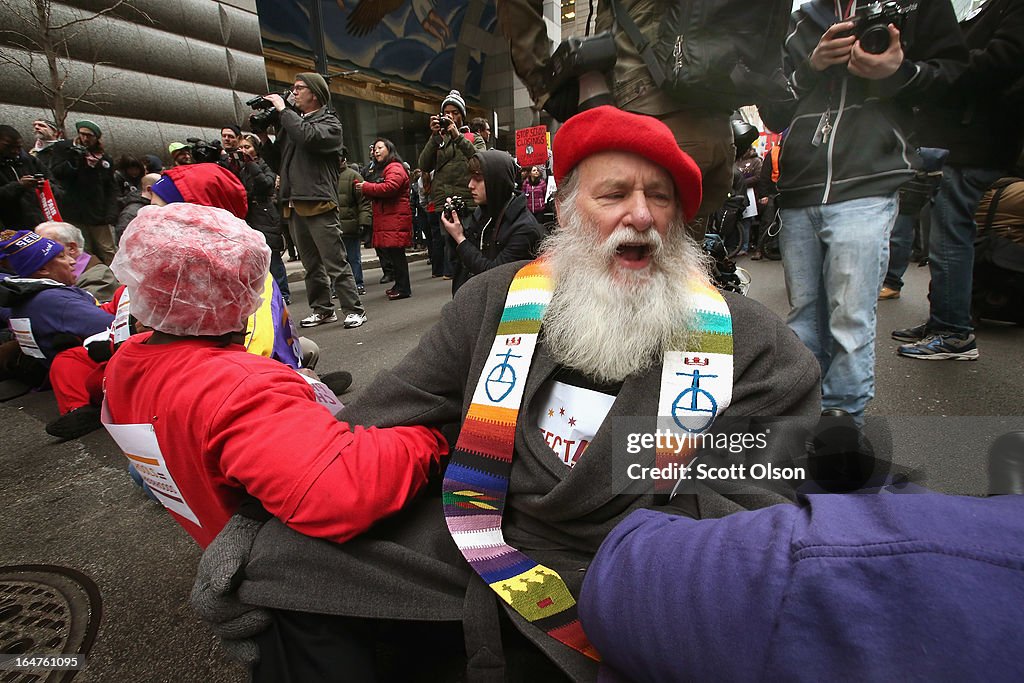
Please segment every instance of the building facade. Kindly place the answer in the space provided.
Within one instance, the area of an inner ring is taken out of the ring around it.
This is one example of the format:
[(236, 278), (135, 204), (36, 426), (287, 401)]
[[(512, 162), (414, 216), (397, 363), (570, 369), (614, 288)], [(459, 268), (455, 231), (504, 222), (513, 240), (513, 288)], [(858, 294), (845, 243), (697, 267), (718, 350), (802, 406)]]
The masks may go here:
[[(57, 75), (66, 80), (67, 97), (74, 98), (89, 82), (97, 81), (89, 100), (73, 107), (65, 122), (66, 133), (73, 136), (75, 119), (90, 118), (103, 129), (105, 147), (115, 153), (156, 154), (167, 161), (167, 144), (191, 137), (213, 139), (222, 125), (243, 121), (249, 110), (243, 103), (255, 94), (266, 93), (267, 83), (255, 0), (135, 0), (102, 14), (112, 4), (93, 0), (68, 0), (50, 3), (50, 17), (38, 18), (34, 0), (0, 0), (0, 36), (0, 121), (18, 129), (31, 147), (33, 119), (52, 118), (48, 98), (35, 83), (50, 84), (44, 50), (24, 50), (44, 43), (43, 26), (57, 27), (75, 20), (82, 21), (57, 34)], [(24, 64), (36, 75), (34, 79), (13, 62)], [(58, 41), (67, 38), (66, 47)]]

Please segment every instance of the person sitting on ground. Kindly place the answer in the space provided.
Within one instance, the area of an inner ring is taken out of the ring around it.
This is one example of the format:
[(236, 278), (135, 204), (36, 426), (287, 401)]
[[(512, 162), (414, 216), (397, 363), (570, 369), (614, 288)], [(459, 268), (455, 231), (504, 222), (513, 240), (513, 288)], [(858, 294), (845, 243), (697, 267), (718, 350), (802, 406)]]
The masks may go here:
[[(257, 635), (261, 658), (254, 678), (314, 680), (324, 666), (363, 681), (380, 672), (383, 680), (501, 678), (507, 660), (509, 680), (594, 680), (598, 665), (575, 616), (574, 597), (602, 540), (631, 510), (652, 507), (700, 519), (792, 500), (792, 487), (776, 491), (753, 485), (701, 485), (674, 496), (617, 488), (623, 417), (638, 416), (632, 429), (654, 432), (658, 414), (701, 420), (693, 429), (728, 418), (791, 416), (817, 421), (820, 411), (819, 373), (813, 357), (781, 320), (750, 298), (714, 290), (700, 248), (685, 232), (701, 201), (700, 171), (662, 121), (601, 106), (579, 114), (563, 124), (553, 140), (559, 224), (536, 261), (505, 264), (472, 278), (443, 310), (441, 319), (396, 367), (384, 371), (338, 416), (353, 424), (462, 426), (440, 492), (417, 499), (387, 523), (344, 545), (313, 542), (271, 520), (262, 526), (237, 516), (203, 557), (192, 605), (233, 640), (253, 634), (254, 614), (238, 603), (235, 585), (248, 603), (266, 606), (276, 627)], [(375, 658), (377, 648), (397, 648), (403, 656)], [(311, 629), (327, 637), (313, 643)]]
[(516, 173), (515, 160), (506, 152), (495, 150), (480, 151), (468, 161), (470, 176), (468, 187), (477, 206), (464, 227), (458, 213), (452, 212), (450, 221), (443, 211), (441, 217), (443, 227), (456, 244), (458, 265), (452, 284), (453, 295), (473, 276), (506, 263), (534, 258), (544, 233), (540, 224), (528, 209), (526, 196), (515, 191)]
[(154, 332), (130, 337), (107, 366), (105, 425), (160, 501), (200, 545), (205, 548), (245, 498), (254, 498), (270, 513), (301, 533), (338, 542), (345, 542), (402, 507), (424, 484), (448, 449), (441, 434), (425, 427), (361, 428), (337, 421), (316, 399), (324, 389), (276, 361), (248, 353), (242, 345), (247, 319), (257, 310), (267, 279), (270, 251), (261, 235), (228, 211), (199, 205), (175, 204), (165, 208), (145, 207), (127, 230), (112, 269), (127, 285), (134, 315)]
[(100, 302), (110, 301), (119, 285), (109, 268), (93, 255), (84, 251), (84, 237), (79, 229), (70, 223), (49, 221), (35, 226), (35, 232), (43, 237), (62, 244), (67, 255), (74, 259), (73, 272), (75, 279), (74, 285), (89, 292)]
[(85, 339), (106, 330), (114, 318), (113, 314), (99, 307), (94, 296), (85, 290), (75, 286), (74, 260), (61, 244), (27, 230), (17, 231), (6, 230), (0, 233), (0, 258), (5, 258), (18, 277), (0, 280), (0, 305), (11, 309), (9, 323), (23, 354), (34, 359), (48, 369), (48, 376), (56, 397), (60, 417), (47, 425), (47, 432), (60, 437), (69, 429), (77, 433), (83, 423), (98, 426), (98, 412), (80, 392), (63, 390), (65, 386), (85, 386), (80, 376), (92, 373), (93, 367), (80, 368), (75, 354), (68, 352), (81, 348)]

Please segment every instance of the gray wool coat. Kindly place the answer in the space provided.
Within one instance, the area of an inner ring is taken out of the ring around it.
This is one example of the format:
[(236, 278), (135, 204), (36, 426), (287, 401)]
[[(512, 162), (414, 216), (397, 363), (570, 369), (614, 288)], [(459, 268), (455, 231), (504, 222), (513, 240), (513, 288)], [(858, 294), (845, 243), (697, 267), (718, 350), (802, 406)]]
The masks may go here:
[[(273, 520), (264, 525), (256, 538), (238, 595), (247, 603), (282, 609), (363, 617), (464, 622), (470, 680), (493, 680), (495, 652), (500, 653), (497, 610), (505, 606), (464, 560), (448, 533), (438, 492), (424, 494), (411, 507), (347, 544), (339, 545), (306, 537)], [(503, 527), (506, 542), (560, 573), (574, 595), (578, 595), (585, 570), (607, 533), (632, 510), (643, 507), (704, 518), (790, 501), (786, 492), (739, 488), (714, 490), (702, 486), (669, 502), (647, 495), (615, 494), (611, 481), (612, 422), (619, 416), (656, 416), (662, 367), (625, 381), (607, 419), (574, 468), (567, 468), (548, 447), (530, 415), (532, 399), (557, 366), (540, 342), (526, 383)], [(525, 262), (501, 266), (473, 278), (443, 310), (441, 321), (423, 336), (418, 346), (393, 369), (381, 372), (355, 403), (347, 407), (338, 418), (356, 424), (386, 426), (415, 424), (458, 425), (468, 409), (477, 380), (483, 371), (512, 277)], [(734, 328), (734, 386), (732, 402), (723, 416), (805, 416), (816, 421), (820, 412), (819, 364), (783, 322), (756, 301), (726, 293)], [(509, 610), (513, 623), (575, 680), (594, 680), (597, 669), (594, 663), (546, 635)]]

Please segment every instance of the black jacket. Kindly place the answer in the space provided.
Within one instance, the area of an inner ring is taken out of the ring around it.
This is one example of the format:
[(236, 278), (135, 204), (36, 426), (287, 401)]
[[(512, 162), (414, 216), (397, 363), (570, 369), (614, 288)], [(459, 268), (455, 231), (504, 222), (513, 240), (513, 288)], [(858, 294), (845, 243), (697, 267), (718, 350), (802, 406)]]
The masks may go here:
[(276, 176), (264, 160), (258, 158), (246, 163), (241, 169), (239, 177), (245, 188), (248, 201), (248, 210), (245, 221), (252, 227), (263, 233), (269, 246), (278, 251), (284, 249), (284, 245), (280, 222), (280, 215), (273, 197)]
[(281, 178), (279, 197), (283, 203), (290, 200), (325, 201), (337, 203), (337, 185), (339, 173), (338, 159), (342, 146), (342, 125), (334, 112), (324, 107), (304, 117), (289, 108), (281, 112), (279, 131), (275, 141), (265, 143), (262, 148), (263, 157), (267, 163)]
[(128, 225), (135, 218), (142, 207), (150, 205), (150, 200), (138, 193), (131, 193), (122, 200), (123, 207), (120, 212), (114, 228), (115, 239), (115, 243), (119, 244), (120, 239)]
[[(27, 153), (21, 152), (18, 157), (0, 160), (0, 226), (13, 229), (33, 229), (36, 225), (45, 220), (39, 201), (33, 189), (23, 187), (18, 180), (25, 175), (43, 174), (47, 179), (53, 180), (45, 165)], [(59, 202), (61, 194), (59, 186), (51, 182), (51, 188)]]
[(527, 210), (525, 195), (517, 193), (506, 204), (499, 220), (485, 218), (482, 207), (477, 208), (467, 221), (465, 228), (466, 240), (457, 246), (459, 261), (458, 268), (453, 280), (453, 294), (473, 276), (503, 264), (536, 258), (538, 246), (544, 235), (544, 230), (532, 213)]
[(1013, 166), (1024, 144), (1024, 126), (1020, 125), (1019, 113), (1024, 104), (1024, 3), (1019, 0), (989, 0), (978, 15), (961, 25), (970, 54), (968, 68), (956, 82), (948, 98), (933, 106), (921, 106), (918, 145), (950, 149), (950, 154), (945, 163), (955, 166), (993, 168), (1007, 170)]
[[(897, 72), (883, 80), (868, 80), (850, 75), (844, 65), (817, 72), (810, 66), (809, 57), (827, 27), (836, 21), (833, 0), (812, 0), (793, 13), (784, 49), (784, 69), (795, 98), (763, 109), (762, 116), (768, 128), (778, 131), (789, 127), (780, 156), (779, 206), (786, 208), (830, 204), (870, 196), (889, 195), (914, 175), (921, 162), (907, 138), (913, 105), (942, 99), (967, 65), (967, 54), (951, 4), (945, 0), (918, 0), (916, 9), (909, 14), (902, 32), (905, 60)], [(818, 135), (826, 119), (832, 128), (827, 138)]]
[(103, 154), (101, 160), (94, 166), (89, 166), (82, 155), (74, 149), (73, 141), (64, 140), (52, 145), (52, 172), (64, 191), (63, 197), (57, 199), (62, 219), (76, 225), (113, 225), (118, 217), (120, 191), (114, 176), (113, 159), (107, 154)]

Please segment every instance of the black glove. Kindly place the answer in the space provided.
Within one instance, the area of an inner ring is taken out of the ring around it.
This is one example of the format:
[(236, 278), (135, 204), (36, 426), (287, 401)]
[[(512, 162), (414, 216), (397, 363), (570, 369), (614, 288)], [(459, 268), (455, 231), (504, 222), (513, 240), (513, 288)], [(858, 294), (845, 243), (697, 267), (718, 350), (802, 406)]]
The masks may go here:
[(82, 345), (83, 339), (75, 335), (64, 333), (58, 333), (53, 336), (52, 345), (54, 352), (59, 352), (71, 348), (77, 347)]
[(263, 523), (236, 513), (204, 552), (199, 564), (191, 598), (192, 607), (221, 639), (225, 648), (231, 656), (249, 665), (259, 662), (259, 648), (251, 638), (266, 629), (270, 623), (270, 614), (266, 609), (242, 603), (237, 595), (237, 589), (243, 579), (251, 548)]

